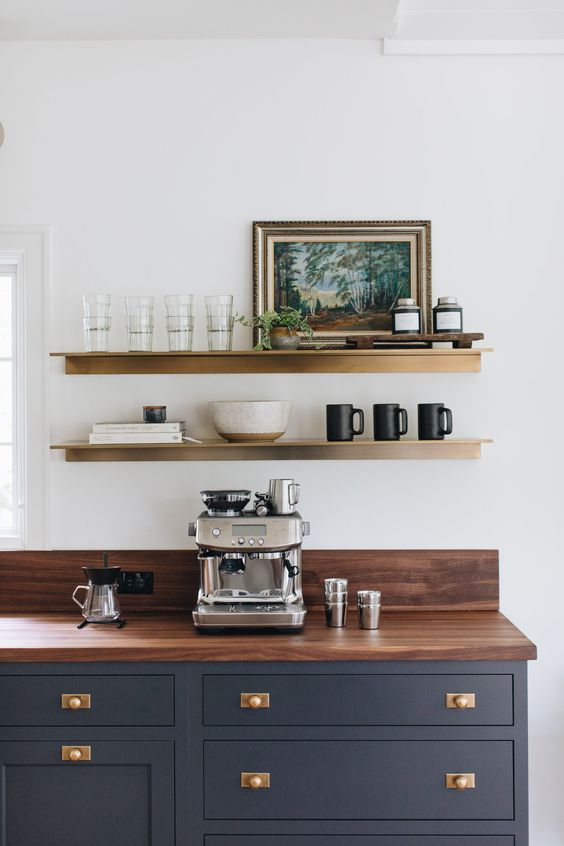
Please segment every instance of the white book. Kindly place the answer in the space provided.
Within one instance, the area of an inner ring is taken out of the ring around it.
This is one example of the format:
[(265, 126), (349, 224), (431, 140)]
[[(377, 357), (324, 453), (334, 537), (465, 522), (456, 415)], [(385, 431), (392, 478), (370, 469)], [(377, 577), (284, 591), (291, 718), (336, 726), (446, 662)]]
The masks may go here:
[(185, 436), (183, 432), (156, 432), (158, 433), (150, 432), (146, 433), (140, 432), (133, 432), (117, 433), (90, 433), (89, 438), (89, 444), (124, 444), (149, 443), (154, 444), (177, 443), (182, 443)]
[(153, 423), (129, 422), (111, 422), (93, 423), (92, 430), (93, 433), (134, 433), (138, 432), (147, 433), (153, 433), (181, 432), (185, 430), (187, 424), (183, 421), (177, 422)]

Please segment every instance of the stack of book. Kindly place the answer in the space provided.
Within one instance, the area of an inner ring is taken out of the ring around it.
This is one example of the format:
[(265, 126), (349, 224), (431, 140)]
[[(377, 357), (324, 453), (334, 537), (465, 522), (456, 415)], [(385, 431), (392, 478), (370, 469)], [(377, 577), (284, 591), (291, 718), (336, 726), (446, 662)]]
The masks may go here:
[(122, 444), (149, 443), (153, 444), (182, 443), (185, 439), (186, 425), (184, 421), (174, 422), (160, 423), (124, 422), (97, 423), (93, 424), (92, 431), (89, 436), (89, 444)]

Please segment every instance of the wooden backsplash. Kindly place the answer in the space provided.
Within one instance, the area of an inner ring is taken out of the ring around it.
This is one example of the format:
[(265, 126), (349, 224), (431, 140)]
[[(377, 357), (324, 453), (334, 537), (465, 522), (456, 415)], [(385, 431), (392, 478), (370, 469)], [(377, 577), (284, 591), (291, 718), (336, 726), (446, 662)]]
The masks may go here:
[[(389, 610), (497, 610), (499, 606), (498, 550), (303, 550), (303, 589), (306, 603), (311, 606), (323, 604), (323, 579), (329, 577), (345, 577), (349, 579), (349, 597), (351, 602), (357, 589), (368, 588), (381, 590), (383, 606)], [(61, 613), (79, 611), (70, 599), (74, 586), (85, 581), (81, 566), (101, 566), (102, 551), (53, 551), (0, 552), (0, 614)], [(150, 570), (154, 572), (154, 594), (145, 596), (119, 596), (124, 612), (185, 612), (193, 607), (199, 583), (198, 563), (195, 550), (109, 551), (109, 564), (129, 570)]]

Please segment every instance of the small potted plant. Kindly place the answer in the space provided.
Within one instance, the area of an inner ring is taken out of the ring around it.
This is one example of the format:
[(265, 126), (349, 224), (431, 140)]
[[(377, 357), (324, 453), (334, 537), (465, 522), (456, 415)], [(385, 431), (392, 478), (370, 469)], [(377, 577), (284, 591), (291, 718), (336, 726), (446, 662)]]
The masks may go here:
[(288, 306), (283, 306), (280, 311), (267, 311), (250, 319), (239, 315), (237, 319), (243, 326), (251, 326), (260, 330), (260, 340), (253, 349), (257, 350), (290, 350), (299, 348), (301, 334), (310, 340), (313, 336), (313, 331), (308, 324), (305, 316), (298, 310)]

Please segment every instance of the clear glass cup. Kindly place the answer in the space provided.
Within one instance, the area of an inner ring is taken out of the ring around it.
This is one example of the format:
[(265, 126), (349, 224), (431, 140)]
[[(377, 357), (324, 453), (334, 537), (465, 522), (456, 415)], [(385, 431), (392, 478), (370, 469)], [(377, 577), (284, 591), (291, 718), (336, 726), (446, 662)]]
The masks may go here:
[(230, 351), (232, 347), (233, 330), (234, 318), (231, 316), (207, 316), (208, 349), (211, 351)]
[(192, 347), (194, 318), (191, 316), (168, 316), (167, 321), (168, 347), (170, 352), (179, 351), (191, 351)]
[(84, 318), (109, 318), (110, 314), (111, 295), (107, 294), (86, 294), (82, 296), (83, 306), (83, 314)]
[(179, 295), (167, 295), (164, 297), (164, 301), (167, 317), (191, 317), (193, 313), (193, 294), (181, 294)]
[(109, 340), (110, 336), (111, 320), (109, 317), (83, 317), (84, 337), (84, 343), (86, 352), (108, 352), (110, 348)]
[(154, 318), (154, 297), (139, 296), (139, 297), (125, 297), (126, 313), (126, 325), (128, 337), (128, 347), (129, 351), (137, 351), (150, 352), (152, 349)]

